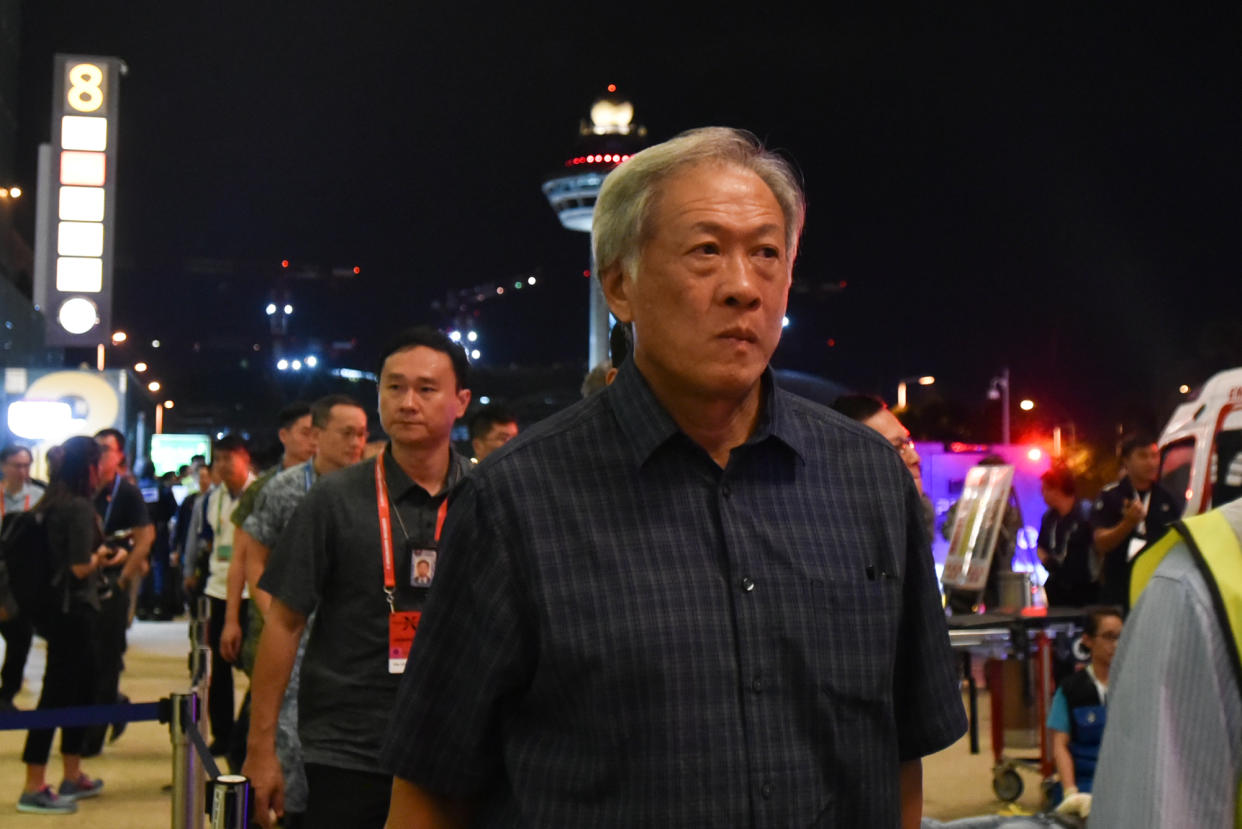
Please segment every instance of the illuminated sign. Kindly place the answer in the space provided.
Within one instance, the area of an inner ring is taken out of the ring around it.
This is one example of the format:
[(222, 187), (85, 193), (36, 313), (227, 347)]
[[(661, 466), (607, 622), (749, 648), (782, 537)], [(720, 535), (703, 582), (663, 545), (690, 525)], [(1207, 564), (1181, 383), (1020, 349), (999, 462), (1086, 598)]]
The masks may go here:
[(40, 189), (35, 271), (35, 303), (46, 319), (48, 345), (93, 345), (104, 342), (110, 329), (115, 200), (116, 136), (119, 79), (125, 67), (117, 58), (56, 54), (53, 63), (53, 98), (50, 145), (40, 153)]

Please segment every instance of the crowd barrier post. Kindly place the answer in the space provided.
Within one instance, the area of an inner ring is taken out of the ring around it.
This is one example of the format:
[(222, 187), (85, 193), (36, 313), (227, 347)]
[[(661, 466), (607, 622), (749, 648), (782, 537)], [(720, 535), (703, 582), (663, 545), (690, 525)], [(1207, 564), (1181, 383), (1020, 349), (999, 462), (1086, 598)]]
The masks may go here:
[(211, 812), (211, 829), (248, 829), (249, 819), (250, 784), (248, 778), (241, 775), (225, 774), (217, 777), (213, 782)]
[(189, 732), (190, 729), (199, 729), (202, 711), (202, 696), (192, 691), (187, 693), (171, 693), (170, 735), (173, 755), (172, 829), (203, 829), (205, 814), (205, 771)]

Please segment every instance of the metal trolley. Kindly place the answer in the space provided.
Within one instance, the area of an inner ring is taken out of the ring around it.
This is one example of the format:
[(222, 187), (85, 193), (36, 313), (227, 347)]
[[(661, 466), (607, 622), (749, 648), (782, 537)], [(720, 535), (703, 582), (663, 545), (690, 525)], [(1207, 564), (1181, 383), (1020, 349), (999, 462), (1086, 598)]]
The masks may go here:
[[(953, 616), (948, 619), (951, 646), (961, 654), (968, 690), (968, 717), (971, 754), (978, 754), (978, 691), (973, 672), (973, 658), (983, 656), (985, 677), (989, 693), (993, 761), (992, 785), (997, 798), (1011, 803), (1020, 798), (1025, 788), (1019, 769), (1037, 772), (1046, 797), (1055, 768), (1051, 745), (1045, 724), (1055, 685), (1053, 674), (1054, 651), (1068, 645), (1081, 631), (1085, 614), (1078, 608), (1029, 608), (1020, 613), (994, 613)], [(1025, 729), (1010, 723), (1016, 708), (1025, 714)], [(1015, 735), (1024, 730), (1031, 731), (1032, 739), (1015, 739)], [(1022, 751), (1038, 751), (1034, 756), (1011, 753)]]

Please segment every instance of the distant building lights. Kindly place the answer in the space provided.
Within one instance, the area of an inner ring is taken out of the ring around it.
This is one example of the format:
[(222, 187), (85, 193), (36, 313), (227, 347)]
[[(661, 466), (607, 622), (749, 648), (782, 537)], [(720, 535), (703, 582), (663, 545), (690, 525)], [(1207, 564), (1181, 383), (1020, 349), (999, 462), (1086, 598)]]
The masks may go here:
[(266, 306), (265, 311), (266, 315), (271, 316), (275, 314), (277, 310), (277, 306), (273, 303), (270, 303)]
[(277, 361), (276, 366), (279, 371), (284, 371), (288, 370), (289, 366), (289, 361), (283, 358)]
[(137, 362), (133, 367), (134, 371), (141, 374), (148, 370), (148, 364), (144, 362)]
[(8, 189), (8, 195), (13, 198), (20, 198), (23, 192), (21, 188), (15, 186)]
[(119, 345), (123, 343), (127, 340), (127, 334), (123, 331), (116, 331), (111, 335), (111, 340), (114, 345)]
[(1190, 389), (1189, 385), (1184, 384), (1179, 387), (1179, 393), (1184, 395), (1189, 393)]
[(295, 359), (290, 364), (290, 368), (294, 371), (300, 371), (303, 366), (302, 361)]
[(792, 322), (788, 316), (783, 316), (782, 321), (782, 328), (788, 328)]
[(479, 349), (474, 349), (471, 353), (471, 357), (474, 361), (480, 359), (481, 353)]
[(505, 291), (506, 290), (502, 287), (504, 286), (500, 286), (496, 288), (496, 294), (499, 295), (503, 295)]
[(151, 347), (157, 349), (161, 347), (161, 342), (157, 339), (151, 341)]
[(287, 269), (289, 266), (289, 260), (285, 259), (281, 260), (281, 265), (282, 269)]
[(478, 332), (471, 330), (466, 336), (467, 340), (472, 343), (476, 342), (478, 339)]
[(489, 396), (484, 395), (479, 398), (479, 402), (483, 405), (487, 405), (491, 402)]
[(528, 285), (534, 286), (535, 285), (537, 281), (536, 277), (532, 276), (530, 277), (529, 277), (527, 281)]
[(149, 391), (154, 392), (158, 392), (162, 387), (160, 381), (151, 381), (147, 387)]
[(283, 310), (285, 315), (291, 315), (293, 312), (293, 306), (290, 304), (285, 304)]
[(360, 266), (355, 266), (353, 269), (353, 273), (358, 276), (361, 272)]
[(1038, 448), (1032, 448), (1028, 451), (1027, 456), (1031, 461), (1035, 462), (1039, 461), (1042, 457), (1042, 450)]
[(305, 365), (309, 368), (314, 368), (318, 365), (318, 361), (316, 357), (312, 355), (305, 357)]
[(173, 409), (175, 404), (173, 400), (170, 399), (163, 402), (163, 407), (166, 409)]
[(451, 330), (448, 335), (451, 341), (456, 343), (460, 343), (462, 339), (462, 333), (458, 330)]
[(1027, 399), (1023, 399), (1019, 404), (1019, 408), (1023, 411), (1031, 411), (1035, 408), (1035, 404), (1033, 400)]

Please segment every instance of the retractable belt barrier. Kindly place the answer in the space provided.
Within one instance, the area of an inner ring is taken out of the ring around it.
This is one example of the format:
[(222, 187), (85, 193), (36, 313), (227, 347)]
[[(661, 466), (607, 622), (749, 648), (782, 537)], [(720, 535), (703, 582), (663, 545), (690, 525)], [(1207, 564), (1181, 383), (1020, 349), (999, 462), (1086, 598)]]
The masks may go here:
[(193, 687), (186, 693), (177, 693), (155, 702), (70, 707), (0, 713), (0, 730), (37, 730), (117, 723), (152, 721), (168, 724), (173, 758), (171, 829), (204, 829), (204, 817), (210, 814), (210, 829), (247, 829), (253, 808), (250, 781), (242, 775), (222, 774), (203, 737), (201, 723), (210, 677), (210, 651), (206, 644), (206, 600), (199, 602), (197, 617), (191, 623), (190, 671)]

